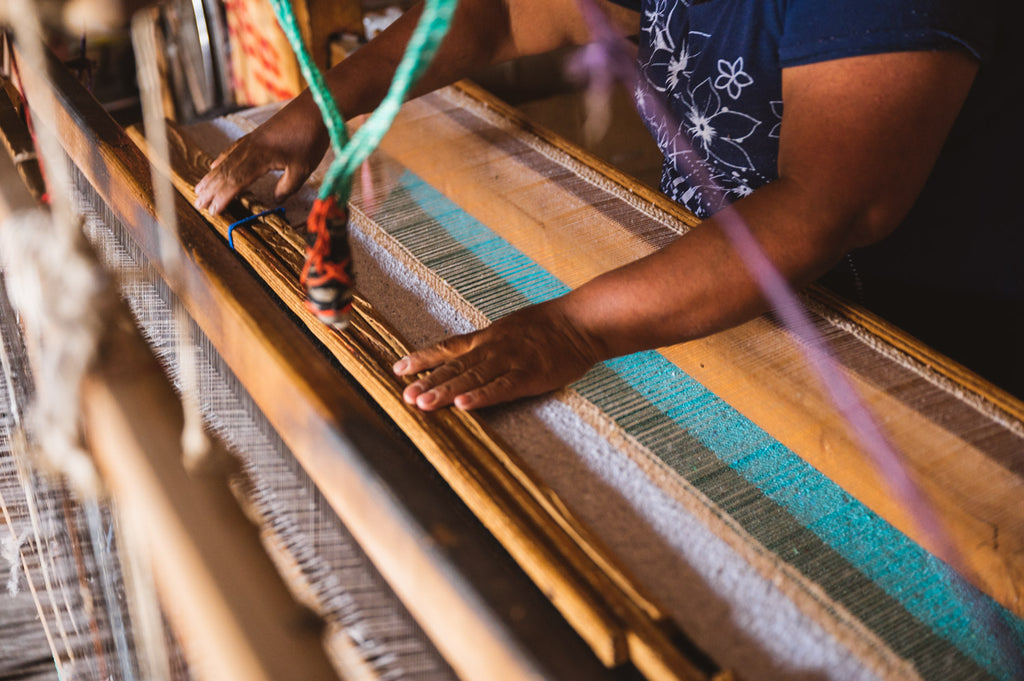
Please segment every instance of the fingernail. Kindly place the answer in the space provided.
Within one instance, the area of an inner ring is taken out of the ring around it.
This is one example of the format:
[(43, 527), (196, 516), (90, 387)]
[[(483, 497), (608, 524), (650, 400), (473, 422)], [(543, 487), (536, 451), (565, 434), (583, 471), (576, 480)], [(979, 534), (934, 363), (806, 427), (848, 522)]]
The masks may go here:
[(438, 399), (437, 395), (434, 391), (430, 391), (421, 395), (417, 398), (417, 402), (419, 406), (424, 408), (432, 406)]
[(401, 375), (405, 373), (409, 366), (409, 361), (408, 357), (404, 357), (394, 364), (393, 369), (394, 373)]
[(472, 408), (475, 401), (473, 395), (466, 393), (455, 398), (454, 403), (455, 406), (460, 409), (465, 410)]

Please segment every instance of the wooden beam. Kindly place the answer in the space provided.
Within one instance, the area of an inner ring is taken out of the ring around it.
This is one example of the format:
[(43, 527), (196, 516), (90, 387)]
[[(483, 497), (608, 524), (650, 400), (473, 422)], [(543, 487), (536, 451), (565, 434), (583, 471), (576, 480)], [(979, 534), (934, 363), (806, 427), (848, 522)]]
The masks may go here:
[(8, 78), (0, 77), (0, 139), (23, 182), (17, 184), (27, 188), (37, 199), (45, 194), (46, 189), (32, 138), (15, 98), (19, 96), (16, 89)]
[(332, 36), (343, 32), (362, 37), (364, 34), (362, 4), (359, 0), (292, 0), (292, 4), (304, 39), (311, 55), (319, 68), (326, 70), (334, 65), (330, 63), (329, 44)]
[[(34, 196), (28, 187), (10, 155), (0, 153), (0, 221), (6, 220), (10, 216), (18, 212), (38, 208), (38, 197)], [(0, 120), (0, 130), (3, 129), (4, 121)], [(2, 103), (0, 103), (0, 111), (2, 111)], [(0, 119), (4, 117), (0, 112)], [(1, 131), (0, 136), (4, 136)]]
[(240, 678), (269, 681), (299, 678), (325, 680), (338, 678), (322, 645), (323, 622), (295, 601), (262, 546), (257, 528), (247, 520), (228, 486), (229, 475), (237, 474), (237, 462), (213, 440), (212, 464), (190, 473), (184, 469), (180, 446), (183, 418), (179, 399), (132, 322), (128, 311), (120, 308), (101, 345), (99, 364), (88, 376), (83, 387), (83, 421), (89, 447), (120, 513), (147, 530), (140, 538), (145, 552), (144, 565), (152, 571), (162, 604), (189, 659), (192, 670), (201, 679)]

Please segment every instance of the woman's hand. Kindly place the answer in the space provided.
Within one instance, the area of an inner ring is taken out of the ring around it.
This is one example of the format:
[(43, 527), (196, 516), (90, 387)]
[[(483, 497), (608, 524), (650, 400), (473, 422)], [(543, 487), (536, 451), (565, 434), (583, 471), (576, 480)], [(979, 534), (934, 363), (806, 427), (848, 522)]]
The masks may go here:
[(329, 138), (319, 112), (307, 91), (295, 99), (257, 129), (236, 141), (212, 163), (210, 171), (196, 186), (196, 208), (219, 214), (239, 192), (269, 171), (280, 170), (284, 171), (275, 188), (275, 200), (281, 202), (296, 191), (314, 170), (327, 150)]
[(580, 377), (599, 360), (596, 343), (578, 328), (563, 311), (557, 300), (518, 311), (477, 332), (450, 338), (432, 347), (415, 352), (395, 364), (394, 371), (401, 376), (410, 376), (426, 371), (430, 372), (406, 387), (403, 396), (406, 402), (429, 411), (452, 404), (461, 409), (474, 409), (522, 397), (537, 395), (564, 386)]

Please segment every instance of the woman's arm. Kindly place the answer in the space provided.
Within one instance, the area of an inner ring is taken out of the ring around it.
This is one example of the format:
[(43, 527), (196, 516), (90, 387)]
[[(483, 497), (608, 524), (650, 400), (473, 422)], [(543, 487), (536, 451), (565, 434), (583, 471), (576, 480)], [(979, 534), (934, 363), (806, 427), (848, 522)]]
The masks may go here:
[[(433, 61), (412, 92), (412, 96), (421, 95), (467, 76), (484, 65), (587, 41), (587, 34), (576, 0), (460, 0), (450, 30)], [(234, 144), (214, 161), (210, 172), (196, 185), (196, 208), (218, 214), (237, 193), (270, 170), (284, 171), (274, 193), (279, 202), (297, 190), (313, 171), (328, 148), (329, 138), (318, 109), (307, 89), (263, 125)], [(409, 10), (378, 36), (325, 74), (328, 87), (346, 118), (372, 111), (385, 95), (422, 10), (422, 2)], [(610, 13), (624, 31), (636, 32), (639, 15), (609, 4)]]
[[(897, 227), (923, 187), (973, 80), (978, 63), (958, 52), (907, 52), (848, 58), (783, 70), (784, 118), (780, 135), (779, 178), (736, 203), (735, 208), (779, 272), (797, 287), (811, 282), (835, 264), (849, 249), (878, 241)], [(766, 310), (765, 299), (714, 217), (658, 252), (599, 277), (559, 299), (515, 313), (478, 332), (457, 337), (416, 353), (395, 365), (400, 376), (432, 371), (406, 388), (405, 400), (427, 410), (453, 403), (460, 408), (475, 408), (560, 387), (582, 375), (597, 360), (694, 339), (741, 323)]]

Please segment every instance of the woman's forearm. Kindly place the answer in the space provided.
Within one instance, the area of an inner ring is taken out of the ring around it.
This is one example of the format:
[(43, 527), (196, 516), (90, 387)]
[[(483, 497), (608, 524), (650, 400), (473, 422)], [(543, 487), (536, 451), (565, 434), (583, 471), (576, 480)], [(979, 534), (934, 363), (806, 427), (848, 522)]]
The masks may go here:
[[(712, 217), (679, 239), (651, 255), (598, 277), (558, 301), (564, 313), (594, 347), (594, 355), (604, 359), (699, 338), (739, 324), (765, 311), (769, 307), (757, 283), (721, 226), (721, 217)], [(803, 203), (799, 190), (782, 181), (766, 186), (735, 205), (735, 214), (750, 230), (770, 261), (788, 281), (798, 286), (811, 282), (838, 262), (847, 247), (849, 216), (835, 215), (804, 219), (794, 207)]]
[[(432, 91), (468, 76), (483, 67), (521, 56), (545, 52), (567, 45), (584, 43), (587, 37), (575, 0), (460, 0), (448, 33), (429, 67), (410, 92), (412, 97)], [(423, 10), (422, 1), (407, 11), (378, 36), (326, 73), (327, 82), (345, 116), (351, 117), (372, 111), (383, 98)], [(303, 93), (304, 107), (313, 104), (307, 93)]]

